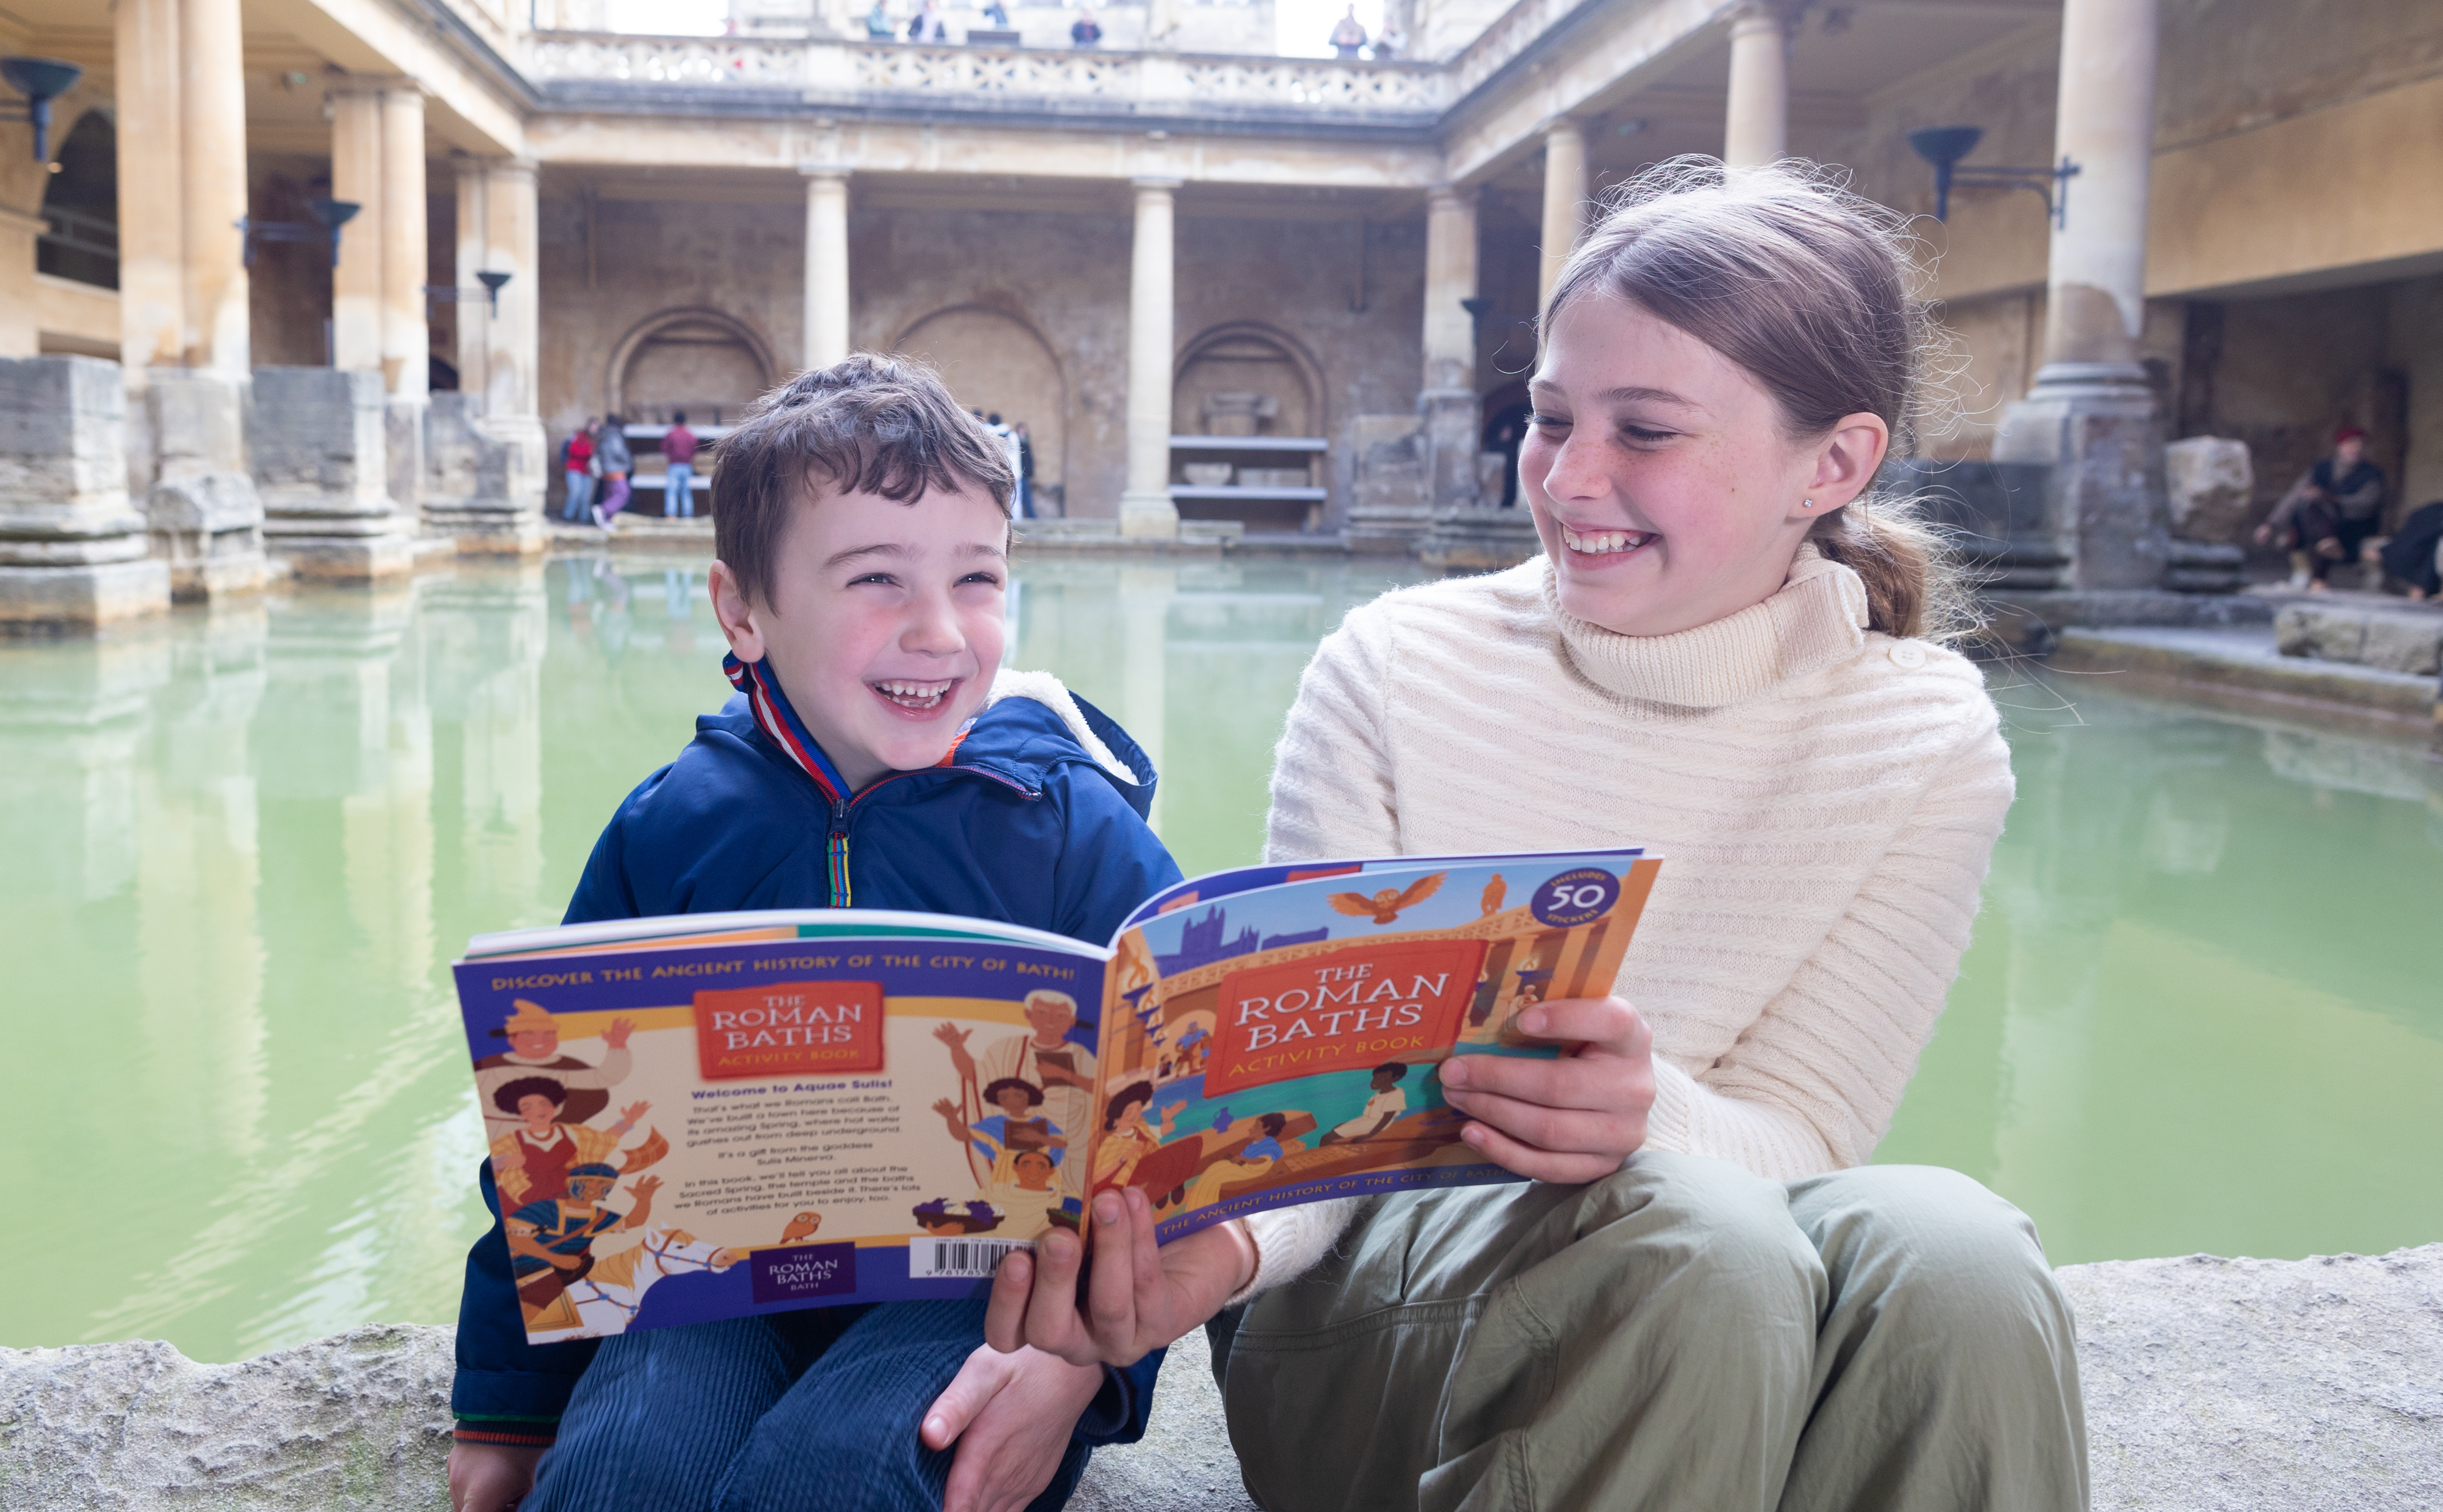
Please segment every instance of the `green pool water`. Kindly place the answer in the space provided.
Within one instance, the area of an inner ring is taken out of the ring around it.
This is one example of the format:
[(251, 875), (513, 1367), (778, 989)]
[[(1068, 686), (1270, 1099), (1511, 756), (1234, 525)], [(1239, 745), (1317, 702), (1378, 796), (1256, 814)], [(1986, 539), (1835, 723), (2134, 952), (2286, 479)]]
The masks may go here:
[[(374, 1320), (446, 1321), (480, 1213), (470, 1179), (482, 1144), (445, 969), (469, 933), (554, 920), (604, 818), (726, 693), (699, 561), (621, 556), (444, 574), (392, 594), (301, 592), (85, 642), (0, 644), (0, 1109), (8, 1157), (0, 1175), (0, 1344), (165, 1338), (197, 1359), (230, 1359)], [(1956, 1165), (2029, 1209), (2059, 1262), (2207, 1250), (2284, 1257), (2443, 1239), (2443, 780), (2416, 749), (2118, 698), (2096, 679), (2069, 687), (1997, 673), (2021, 787), (1961, 984), (1879, 1157)], [(1272, 741), (1312, 646), (1347, 610), (1400, 579), (1392, 569), (1343, 564), (1094, 560), (1022, 564), (1013, 660), (1056, 671), (1127, 723), (1163, 766), (1157, 825), (1190, 873), (1257, 854)]]

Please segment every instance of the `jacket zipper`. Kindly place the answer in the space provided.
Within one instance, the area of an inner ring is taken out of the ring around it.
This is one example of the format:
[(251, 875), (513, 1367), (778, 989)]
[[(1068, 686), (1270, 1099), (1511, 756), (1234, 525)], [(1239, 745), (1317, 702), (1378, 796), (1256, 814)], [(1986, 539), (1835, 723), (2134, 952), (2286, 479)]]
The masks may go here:
[[(888, 777), (847, 798), (831, 797), (827, 853), (829, 907), (845, 908), (853, 906), (849, 868), (849, 847), (852, 806), (891, 781), (919, 774), (911, 771)], [(1037, 792), (1010, 779), (978, 768), (964, 768), (976, 775), (999, 782), (1028, 797), (1037, 797)]]

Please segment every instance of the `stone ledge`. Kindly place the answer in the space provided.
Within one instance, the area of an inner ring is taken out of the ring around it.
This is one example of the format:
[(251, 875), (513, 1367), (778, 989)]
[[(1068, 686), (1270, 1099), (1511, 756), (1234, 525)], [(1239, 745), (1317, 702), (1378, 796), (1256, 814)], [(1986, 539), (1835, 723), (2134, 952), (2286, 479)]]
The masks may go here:
[[(2443, 1506), (2443, 1243), (2373, 1258), (2349, 1255), (2287, 1262), (2195, 1257), (2065, 1266), (2058, 1274), (2076, 1310), (2097, 1512), (2365, 1512)], [(204, 1505), (234, 1512), (338, 1507), (427, 1512), (445, 1506), (450, 1330), (378, 1324), (232, 1365), (196, 1365), (162, 1342), (0, 1351), (0, 1503), (32, 1512), (83, 1507), (121, 1512)], [(1143, 1443), (1099, 1453), (1073, 1506), (1083, 1512), (1252, 1512), (1227, 1448), (1205, 1353), (1191, 1336), (1164, 1375), (1150, 1433)]]

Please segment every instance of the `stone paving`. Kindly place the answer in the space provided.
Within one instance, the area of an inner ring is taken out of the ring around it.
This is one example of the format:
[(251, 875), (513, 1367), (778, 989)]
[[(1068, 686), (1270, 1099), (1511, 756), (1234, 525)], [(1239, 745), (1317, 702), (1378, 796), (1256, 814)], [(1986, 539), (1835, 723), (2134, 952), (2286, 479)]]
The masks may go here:
[[(2195, 1257), (2066, 1266), (2058, 1273), (2076, 1310), (2098, 1512), (2401, 1512), (2443, 1506), (2443, 1243), (2376, 1257), (2342, 1256), (2286, 1262)], [(0, 1505), (28, 1512), (211, 1508), (220, 1512), (348, 1508), (431, 1512), (443, 1507), (450, 1342), (446, 1328), (375, 1325), (233, 1365), (196, 1365), (158, 1341), (0, 1351)], [(1164, 1374), (1151, 1430), (1144, 1443), (1100, 1454), (1072, 1506), (1089, 1512), (1247, 1512), (1203, 1347), (1191, 1337)]]

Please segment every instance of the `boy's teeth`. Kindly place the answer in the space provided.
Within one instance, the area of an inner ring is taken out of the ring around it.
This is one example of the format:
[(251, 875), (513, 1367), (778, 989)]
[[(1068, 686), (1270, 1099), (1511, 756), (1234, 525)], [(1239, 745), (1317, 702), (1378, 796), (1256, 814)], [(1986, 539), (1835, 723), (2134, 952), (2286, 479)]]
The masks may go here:
[(880, 693), (897, 702), (913, 707), (928, 707), (943, 701), (951, 686), (950, 683), (928, 683), (885, 681), (871, 684)]
[(1619, 531), (1581, 533), (1571, 530), (1565, 526), (1562, 530), (1566, 548), (1575, 553), (1596, 555), (1630, 550), (1643, 545), (1652, 538), (1652, 533)]

